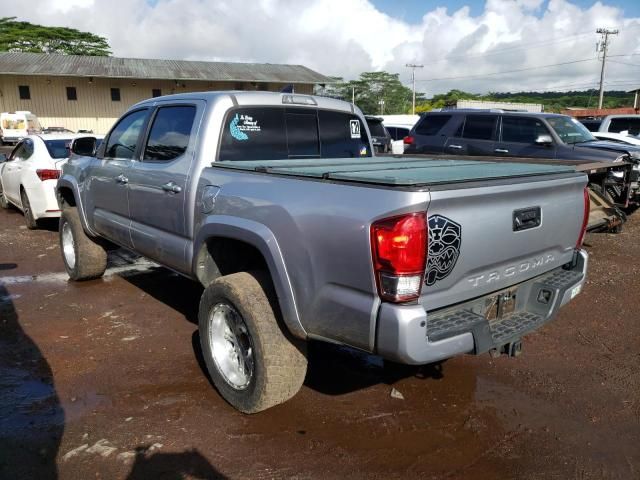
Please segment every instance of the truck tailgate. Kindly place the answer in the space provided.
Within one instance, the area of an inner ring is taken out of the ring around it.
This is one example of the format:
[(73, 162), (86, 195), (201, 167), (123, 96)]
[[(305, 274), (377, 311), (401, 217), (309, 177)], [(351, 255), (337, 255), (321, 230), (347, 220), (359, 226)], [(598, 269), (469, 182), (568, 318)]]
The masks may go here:
[(429, 237), (427, 275), (421, 299), (424, 308), (429, 311), (494, 292), (532, 278), (571, 261), (581, 230), (584, 213), (584, 189), (587, 180), (586, 176), (577, 174), (568, 176), (526, 178), (516, 182), (493, 181), (484, 185), (432, 190), (428, 209)]

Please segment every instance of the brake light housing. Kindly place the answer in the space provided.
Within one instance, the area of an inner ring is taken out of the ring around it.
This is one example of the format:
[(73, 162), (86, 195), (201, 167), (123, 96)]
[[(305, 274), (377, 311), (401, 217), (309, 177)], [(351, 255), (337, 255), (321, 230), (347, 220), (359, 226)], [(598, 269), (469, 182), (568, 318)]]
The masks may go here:
[(55, 180), (59, 178), (60, 176), (61, 171), (56, 169), (37, 169), (36, 172), (37, 175), (41, 181), (51, 180)]
[(403, 142), (405, 145), (409, 145), (413, 144), (415, 140), (414, 137), (409, 135), (403, 138)]
[(396, 303), (410, 302), (419, 299), (426, 269), (428, 241), (428, 225), (425, 213), (412, 213), (378, 220), (371, 225), (371, 243), (373, 264), (377, 287), (379, 296), (384, 300)]
[(582, 248), (588, 224), (590, 211), (590, 199), (588, 186), (585, 186), (584, 191), (584, 203), (583, 218), (581, 230), (576, 244), (576, 248), (578, 249)]

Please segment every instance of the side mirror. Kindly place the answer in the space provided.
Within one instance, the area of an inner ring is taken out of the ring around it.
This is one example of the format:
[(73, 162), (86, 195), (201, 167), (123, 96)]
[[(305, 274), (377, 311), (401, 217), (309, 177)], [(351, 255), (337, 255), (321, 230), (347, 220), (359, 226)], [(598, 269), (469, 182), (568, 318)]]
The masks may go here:
[(551, 136), (549, 135), (540, 135), (535, 139), (535, 144), (539, 145), (548, 146), (552, 144), (553, 140)]
[(81, 137), (73, 140), (70, 148), (72, 153), (81, 156), (94, 156), (95, 154), (97, 142), (95, 137)]
[(0, 153), (0, 163), (3, 163), (7, 161), (7, 157), (6, 154), (2, 153)]

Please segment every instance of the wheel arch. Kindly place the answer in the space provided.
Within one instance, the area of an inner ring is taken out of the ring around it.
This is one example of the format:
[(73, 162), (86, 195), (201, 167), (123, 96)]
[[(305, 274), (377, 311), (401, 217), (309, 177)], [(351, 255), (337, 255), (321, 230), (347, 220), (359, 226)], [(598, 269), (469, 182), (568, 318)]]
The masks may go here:
[(292, 334), (300, 338), (306, 338), (306, 331), (301, 324), (293, 290), (284, 260), (275, 236), (265, 225), (253, 221), (227, 216), (216, 216), (216, 218), (205, 222), (201, 227), (194, 243), (192, 270), (193, 274), (205, 287), (220, 276), (243, 271), (264, 269), (269, 275), (275, 290), (284, 323)]

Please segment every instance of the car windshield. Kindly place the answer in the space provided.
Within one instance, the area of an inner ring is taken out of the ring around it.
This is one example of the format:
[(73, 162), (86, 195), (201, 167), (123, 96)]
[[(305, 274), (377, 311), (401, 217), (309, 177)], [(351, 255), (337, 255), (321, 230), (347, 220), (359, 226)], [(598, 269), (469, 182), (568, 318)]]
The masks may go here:
[(578, 121), (574, 119), (563, 117), (552, 117), (547, 119), (549, 124), (564, 143), (572, 144), (595, 141), (596, 139), (587, 128)]
[(70, 157), (70, 151), (69, 149), (71, 140), (67, 139), (57, 139), (53, 140), (45, 140), (44, 142), (50, 156), (54, 159), (62, 159)]

